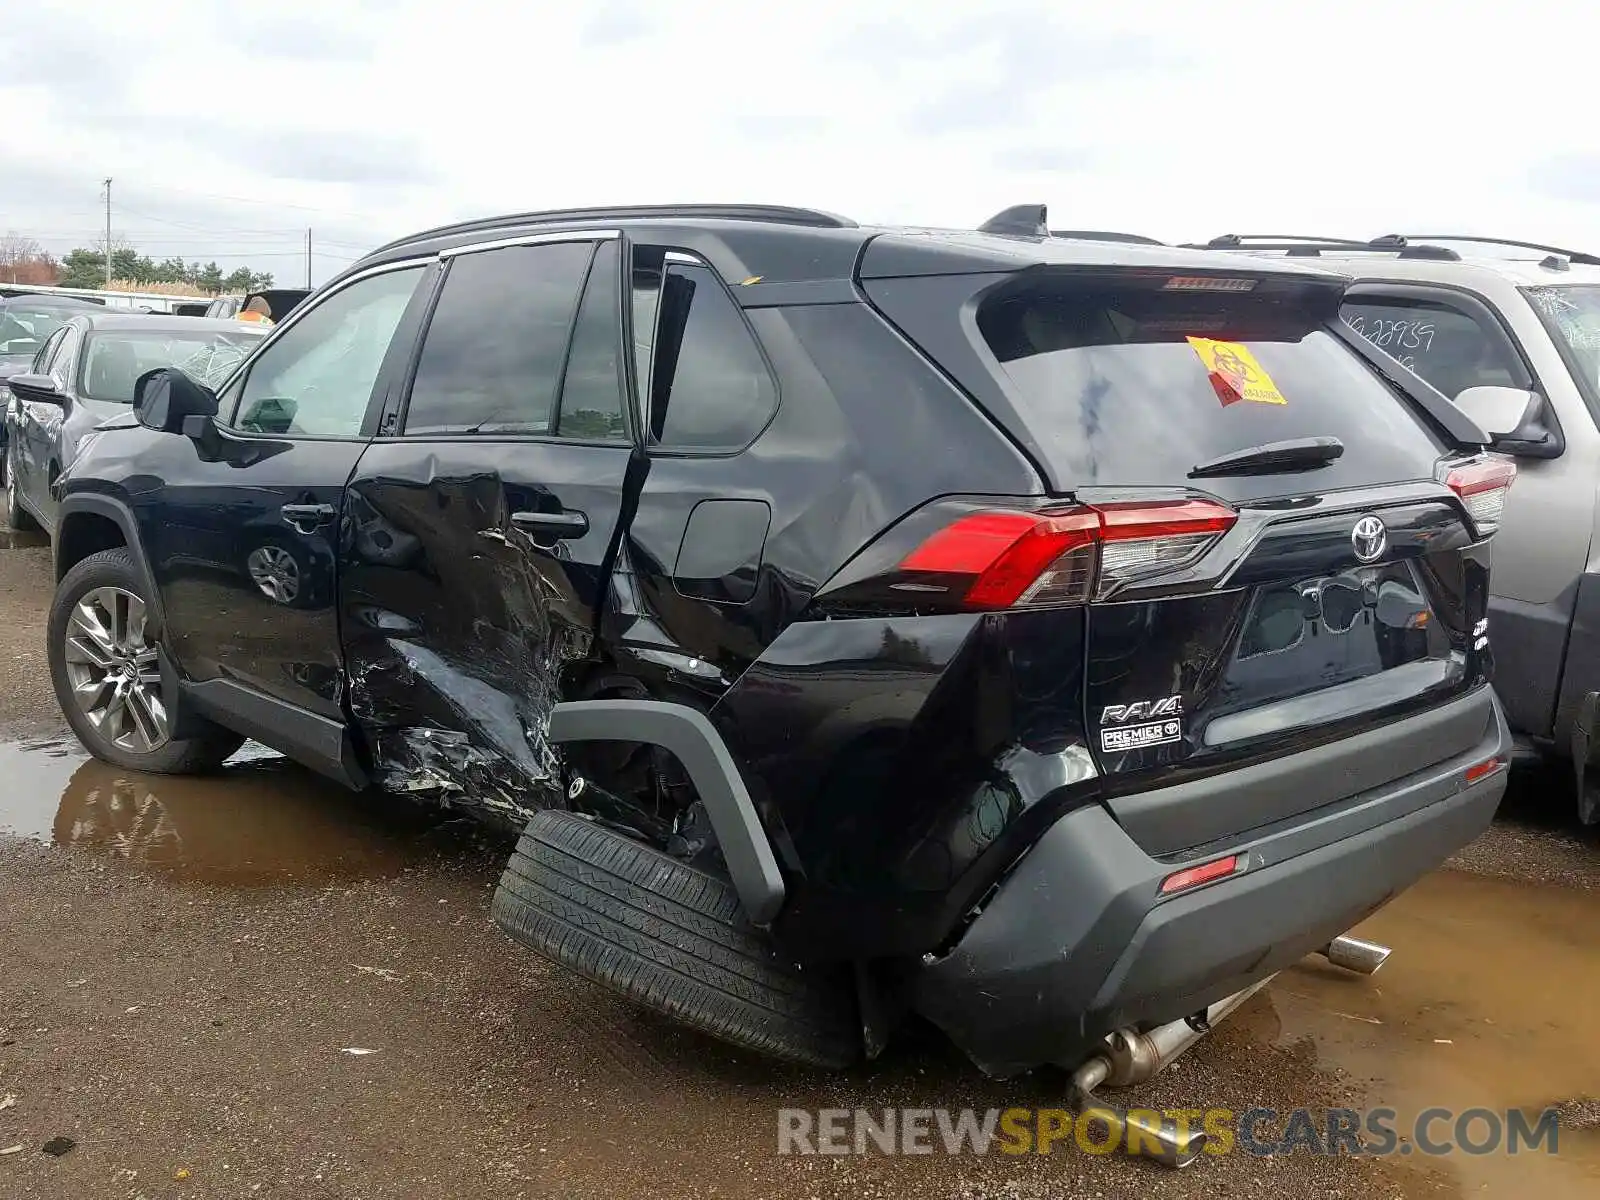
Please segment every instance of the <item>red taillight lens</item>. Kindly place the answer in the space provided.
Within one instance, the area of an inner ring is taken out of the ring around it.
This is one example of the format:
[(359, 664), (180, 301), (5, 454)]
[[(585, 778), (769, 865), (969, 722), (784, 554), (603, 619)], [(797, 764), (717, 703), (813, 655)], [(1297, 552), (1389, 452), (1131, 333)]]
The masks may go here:
[[(963, 608), (982, 609), (1081, 603), (1133, 577), (1165, 569), (1190, 560), (1238, 519), (1235, 511), (1210, 500), (1107, 504), (1047, 512), (983, 511), (964, 516), (931, 536), (900, 562), (901, 572), (966, 577), (967, 583), (952, 581), (947, 590), (959, 593)], [(919, 584), (916, 590), (929, 590), (930, 584)]]
[(1452, 467), (1444, 481), (1462, 500), (1478, 532), (1483, 535), (1493, 534), (1500, 522), (1507, 494), (1516, 477), (1516, 465), (1506, 459), (1490, 458)]
[(1160, 886), (1160, 894), (1170, 894), (1196, 887), (1234, 874), (1239, 866), (1239, 856), (1233, 855), (1195, 867), (1184, 869), (1165, 878)]

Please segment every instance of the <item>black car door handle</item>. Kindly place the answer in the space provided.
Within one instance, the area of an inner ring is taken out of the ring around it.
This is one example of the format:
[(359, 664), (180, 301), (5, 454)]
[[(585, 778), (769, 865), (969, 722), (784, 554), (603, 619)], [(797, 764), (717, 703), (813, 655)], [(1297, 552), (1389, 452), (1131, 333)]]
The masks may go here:
[(284, 518), (297, 527), (315, 528), (331, 522), (336, 514), (332, 504), (320, 503), (288, 504), (282, 506), (280, 511)]
[(511, 514), (510, 521), (517, 528), (525, 532), (560, 539), (578, 538), (587, 533), (589, 526), (586, 514), (577, 510), (566, 510), (558, 512), (523, 511)]

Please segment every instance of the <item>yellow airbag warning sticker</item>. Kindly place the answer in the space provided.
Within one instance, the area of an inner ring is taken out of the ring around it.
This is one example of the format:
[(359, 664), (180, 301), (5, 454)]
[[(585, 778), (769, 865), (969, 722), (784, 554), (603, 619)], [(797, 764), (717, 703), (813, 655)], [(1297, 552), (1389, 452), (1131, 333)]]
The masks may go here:
[(1242, 400), (1269, 404), (1284, 405), (1288, 402), (1270, 377), (1243, 344), (1190, 336), (1187, 340), (1205, 367), (1220, 401), (1225, 406)]

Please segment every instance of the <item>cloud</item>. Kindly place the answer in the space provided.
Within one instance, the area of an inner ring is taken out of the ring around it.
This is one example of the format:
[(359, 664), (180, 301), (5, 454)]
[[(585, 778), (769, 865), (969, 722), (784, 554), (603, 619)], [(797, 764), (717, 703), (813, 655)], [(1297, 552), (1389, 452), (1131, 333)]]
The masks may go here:
[(1085, 170), (1095, 162), (1095, 152), (1081, 147), (1038, 145), (1028, 145), (999, 150), (993, 156), (993, 163), (1004, 169), (1028, 173), (1072, 174)]
[(230, 137), (219, 139), (219, 151), (252, 170), (285, 179), (325, 183), (403, 187), (432, 184), (440, 178), (437, 171), (426, 161), (423, 149), (410, 136), (371, 130), (334, 130), (245, 128), (230, 130)]
[(578, 39), (582, 46), (602, 47), (626, 44), (638, 41), (648, 36), (654, 27), (650, 15), (653, 10), (647, 5), (630, 0), (603, 0), (598, 9), (584, 22)]
[(283, 13), (236, 8), (227, 13), (224, 26), (234, 45), (250, 54), (294, 61), (345, 62), (363, 61), (371, 57), (377, 39), (372, 35), (310, 16), (299, 17)]
[[(812, 0), (806, 5), (753, 5), (724, 0), (597, 0), (509, 7), (495, 0), (278, 0), (250, 6), (191, 0), (85, 5), (66, 0), (11, 4), (0, 27), (0, 227), (86, 242), (95, 236), (100, 179), (113, 175), (116, 220), (136, 242), (190, 256), (292, 255), (296, 228), (348, 243), (341, 253), (454, 218), (592, 203), (761, 198), (843, 212), (862, 220), (968, 227), (1020, 199), (1049, 203), (1063, 228), (1130, 228), (1176, 242), (1240, 228), (1323, 228), (1365, 236), (1422, 223), (1578, 245), (1589, 239), (1600, 194), (1600, 142), (1560, 115), (1587, 112), (1591, 98), (1582, 72), (1546, 72), (1535, 89), (1463, 89), (1459, 83), (1573, 40), (1574, 10), (1557, 0), (1520, 0), (1517, 23), (1441, 22), (1423, 6), (1350, 0), (1336, 12), (1302, 12), (1275, 0), (1230, 0), (1226, 13), (1173, 0), (1066, 8), (1056, 0), (992, 0), (979, 8), (904, 0)], [(1350, 75), (1348, 47), (1362, 43), (1367, 83)]]
[(1073, 88), (1119, 75), (1136, 74), (1162, 64), (1171, 66), (1173, 57), (1150, 38), (1136, 35), (1097, 33), (1068, 28), (1052, 18), (1020, 24), (1008, 21), (976, 21), (936, 37), (924, 37), (916, 44), (921, 54), (939, 58), (953, 56), (958, 46), (966, 63), (987, 62), (989, 68), (977, 79), (958, 80), (911, 106), (906, 124), (913, 132), (932, 135), (1003, 128), (1028, 120), (1040, 95), (1058, 88)]
[(1529, 171), (1529, 178), (1535, 190), (1556, 199), (1586, 204), (1600, 203), (1600, 152), (1569, 152), (1550, 156), (1534, 163)]

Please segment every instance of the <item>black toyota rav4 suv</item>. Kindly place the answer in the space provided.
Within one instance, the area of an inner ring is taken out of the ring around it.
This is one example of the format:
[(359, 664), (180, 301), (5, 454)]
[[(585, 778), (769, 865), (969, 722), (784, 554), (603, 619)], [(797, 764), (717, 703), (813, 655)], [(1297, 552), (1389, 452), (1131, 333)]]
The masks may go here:
[(100, 427), (62, 480), (49, 660), (62, 709), (93, 753), (128, 768), (175, 772), (215, 768), (249, 736), (352, 786), (431, 794), (523, 830), (492, 907), (501, 928), (532, 949), (704, 1031), (785, 1058), (835, 1066), (875, 1052), (899, 1018), (920, 1013), (994, 1075), (1078, 1060), (1110, 1033), (1183, 1019), (1326, 945), (1485, 828), (1503, 791), (1509, 736), (1488, 681), (1487, 548), (1513, 471), (1482, 451), (1484, 432), (1338, 320), (1343, 278), (1307, 267), (1049, 232), (1042, 208), (1009, 210), (973, 232), (868, 227), (807, 209), (707, 205), (536, 213), (439, 228), (378, 249), (300, 305), (214, 394), (173, 370), (143, 376), (135, 410)]

